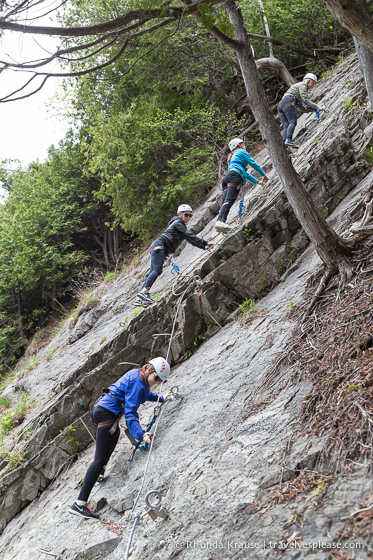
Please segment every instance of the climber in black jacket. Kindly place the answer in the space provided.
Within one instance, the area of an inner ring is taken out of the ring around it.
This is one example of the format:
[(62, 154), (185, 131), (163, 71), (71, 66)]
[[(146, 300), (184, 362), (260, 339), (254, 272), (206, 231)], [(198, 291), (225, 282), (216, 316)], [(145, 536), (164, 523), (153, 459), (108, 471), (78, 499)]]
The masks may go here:
[(179, 215), (173, 217), (169, 222), (168, 227), (162, 235), (153, 242), (150, 248), (151, 256), (151, 265), (149, 274), (146, 279), (140, 292), (139, 292), (135, 301), (135, 305), (147, 306), (154, 302), (149, 293), (151, 287), (157, 278), (162, 273), (165, 257), (173, 253), (182, 242), (185, 239), (194, 246), (207, 250), (211, 248), (212, 244), (198, 237), (189, 231), (186, 226), (192, 216), (192, 209), (189, 205), (183, 204), (178, 207), (177, 214)]

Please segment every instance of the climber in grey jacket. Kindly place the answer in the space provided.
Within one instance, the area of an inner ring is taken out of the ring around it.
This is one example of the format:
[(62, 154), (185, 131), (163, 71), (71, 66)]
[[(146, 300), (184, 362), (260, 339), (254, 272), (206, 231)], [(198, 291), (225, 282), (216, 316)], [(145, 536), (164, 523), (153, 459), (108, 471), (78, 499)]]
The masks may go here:
[(154, 302), (149, 293), (151, 287), (163, 270), (163, 266), (166, 256), (173, 253), (182, 242), (185, 239), (194, 246), (204, 249), (210, 249), (213, 245), (203, 239), (198, 237), (189, 231), (186, 226), (192, 216), (192, 209), (189, 205), (183, 204), (178, 207), (178, 215), (173, 217), (169, 222), (168, 227), (162, 235), (153, 242), (150, 248), (151, 256), (151, 264), (150, 271), (135, 301), (135, 305), (147, 306)]
[(315, 86), (317, 82), (317, 77), (313, 74), (309, 73), (304, 76), (303, 81), (292, 85), (285, 94), (278, 106), (279, 117), (283, 125), (284, 129), (282, 135), (286, 146), (297, 148), (299, 146), (293, 141), (292, 136), (297, 123), (297, 108), (304, 112), (325, 111), (326, 107), (318, 105), (308, 99), (308, 94)]

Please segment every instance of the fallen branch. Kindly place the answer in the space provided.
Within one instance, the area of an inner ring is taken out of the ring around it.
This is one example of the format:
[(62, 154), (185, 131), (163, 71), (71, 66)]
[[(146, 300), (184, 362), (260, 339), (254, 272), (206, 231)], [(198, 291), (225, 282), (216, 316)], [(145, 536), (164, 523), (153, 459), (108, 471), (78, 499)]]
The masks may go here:
[(349, 519), (358, 514), (362, 512), (368, 511), (372, 509), (373, 508), (373, 504), (372, 503), (369, 507), (360, 509), (353, 512), (348, 516), (341, 518), (340, 517), (340, 521), (344, 521)]

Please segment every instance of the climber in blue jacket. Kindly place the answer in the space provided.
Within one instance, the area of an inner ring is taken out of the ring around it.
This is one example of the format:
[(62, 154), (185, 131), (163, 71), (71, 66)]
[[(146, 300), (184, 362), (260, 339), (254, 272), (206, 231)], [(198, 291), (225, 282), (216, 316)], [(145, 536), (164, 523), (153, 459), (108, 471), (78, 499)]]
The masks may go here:
[(87, 503), (93, 487), (97, 480), (103, 481), (106, 466), (117, 444), (120, 433), (118, 420), (124, 415), (131, 435), (134, 439), (150, 444), (153, 434), (142, 429), (137, 411), (140, 405), (147, 401), (162, 402), (171, 396), (171, 391), (161, 397), (150, 391), (150, 387), (157, 385), (162, 382), (166, 381), (170, 373), (170, 367), (167, 361), (162, 356), (151, 360), (140, 369), (134, 369), (129, 371), (115, 383), (110, 386), (96, 402), (92, 410), (92, 419), (97, 428), (95, 457), (88, 469), (78, 497), (71, 507), (69, 513), (86, 518), (97, 519), (99, 516), (91, 511)]
[[(229, 142), (229, 147), (231, 151), (228, 158), (228, 171), (222, 181), (223, 197), (223, 201), (215, 228), (219, 232), (227, 233), (231, 230), (230, 226), (226, 224), (228, 214), (237, 197), (239, 190), (248, 181), (255, 184), (259, 182), (261, 185), (269, 180), (265, 172), (246, 150), (245, 142), (240, 138), (235, 138)], [(249, 164), (252, 167), (262, 176), (262, 180), (260, 181), (250, 174), (246, 169)]]

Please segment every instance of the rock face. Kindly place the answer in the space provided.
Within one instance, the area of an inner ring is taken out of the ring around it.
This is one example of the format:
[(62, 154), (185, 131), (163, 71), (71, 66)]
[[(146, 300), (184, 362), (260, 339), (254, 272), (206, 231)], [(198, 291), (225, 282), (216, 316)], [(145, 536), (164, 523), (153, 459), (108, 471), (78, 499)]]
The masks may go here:
[[(18, 437), (31, 426), (32, 430), (25, 447), (28, 463), (0, 477), (0, 521), (3, 531), (0, 542), (4, 560), (48, 558), (38, 549), (46, 550), (63, 559), (123, 559), (133, 521), (129, 513), (140, 484), (148, 453), (139, 451), (130, 463), (131, 444), (122, 436), (109, 467), (108, 481), (95, 487), (91, 498), (106, 522), (84, 522), (66, 513), (94, 452), (90, 409), (102, 390), (136, 364), (143, 364), (152, 356), (166, 354), (180, 293), (184, 293), (169, 354), (174, 364), (171, 385), (179, 386), (184, 398), (167, 404), (157, 432), (145, 488), (162, 492), (170, 515), (167, 521), (143, 518), (137, 528), (129, 557), (138, 559), (205, 558), (272, 558), (276, 551), (269, 543), (282, 540), (288, 526), (309, 542), (338, 540), (342, 517), (350, 513), (353, 504), (366, 497), (371, 491), (362, 471), (355, 470), (328, 491), (334, 499), (317, 510), (310, 496), (297, 499), (295, 503), (255, 510), (255, 503), (272, 485), (290, 480), (298, 470), (314, 466), (323, 441), (315, 437), (291, 440), (304, 397), (312, 390), (311, 382), (292, 383), (290, 370), (279, 377), (268, 381), (269, 366), (291, 338), (292, 322), (286, 305), (300, 300), (309, 274), (320, 262), (299, 225), (271, 166), (266, 149), (256, 158), (270, 176), (270, 183), (247, 194), (243, 221), (229, 236), (215, 234), (213, 218), (219, 210), (220, 186), (215, 189), (193, 218), (193, 231), (215, 244), (211, 252), (201, 251), (187, 244), (176, 259), (185, 276), (174, 277), (169, 266), (154, 287), (162, 299), (146, 310), (133, 310), (133, 301), (148, 267), (148, 258), (145, 254), (135, 269), (113, 282), (96, 306), (82, 314), (72, 330), (66, 324), (39, 356), (39, 366), (20, 382), (23, 389), (34, 395), (38, 405), (17, 432)], [(345, 106), (365, 98), (363, 80), (355, 59), (350, 57), (317, 89), (314, 98), (328, 105), (328, 113), (318, 121), (306, 114), (299, 119), (298, 135), (303, 144), (292, 161), (318, 205), (337, 230), (373, 179), (363, 156), (373, 141), (373, 123), (365, 111), (353, 111)], [(259, 310), (245, 327), (233, 320), (241, 301), (255, 297)], [(301, 249), (306, 249), (280, 284), (278, 278)], [(140, 417), (144, 427), (151, 410), (150, 406), (143, 406)], [(288, 550), (288, 558), (305, 558), (304, 550)], [(237, 215), (238, 201), (229, 214), (233, 225)], [(300, 510), (306, 523), (298, 526), (295, 519)], [(325, 553), (316, 549), (313, 559), (325, 558)], [(357, 558), (367, 558), (368, 548), (358, 552)], [(137, 511), (145, 511), (142, 497)], [(77, 458), (73, 454), (77, 446), (81, 452)]]

